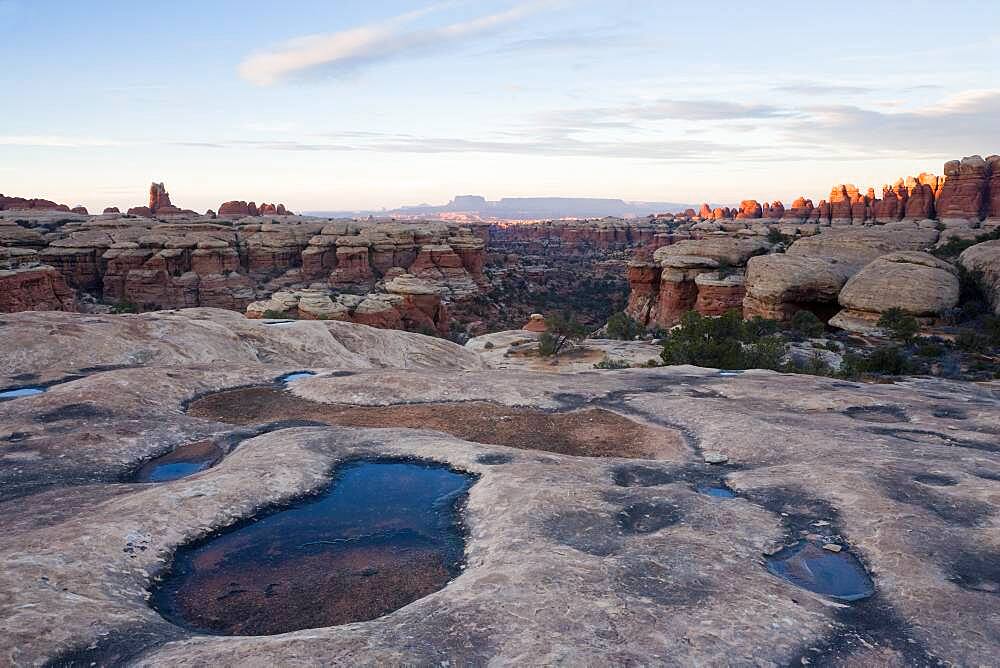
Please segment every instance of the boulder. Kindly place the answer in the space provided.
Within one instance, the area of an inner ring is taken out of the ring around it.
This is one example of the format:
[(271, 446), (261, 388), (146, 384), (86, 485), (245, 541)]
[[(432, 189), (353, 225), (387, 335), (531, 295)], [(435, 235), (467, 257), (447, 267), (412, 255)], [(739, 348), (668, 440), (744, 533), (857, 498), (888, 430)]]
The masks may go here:
[(829, 258), (784, 254), (775, 254), (751, 258), (748, 262), (746, 273), (746, 296), (743, 302), (744, 317), (749, 318), (756, 316), (768, 319), (787, 321), (799, 310), (810, 310), (823, 319), (837, 309), (838, 297), (843, 286), (857, 270), (856, 265)]
[(919, 252), (896, 252), (881, 257), (866, 266), (847, 282), (839, 296), (839, 303), (844, 309), (829, 321), (831, 325), (850, 331), (867, 332), (874, 330), (881, 315), (892, 308), (899, 308), (905, 313), (919, 318), (924, 324), (934, 324), (939, 317), (957, 305), (959, 297), (959, 282), (956, 269), (951, 265), (927, 253)]
[(1000, 316), (1000, 239), (977, 244), (965, 250), (959, 258), (960, 264), (977, 278), (995, 313)]

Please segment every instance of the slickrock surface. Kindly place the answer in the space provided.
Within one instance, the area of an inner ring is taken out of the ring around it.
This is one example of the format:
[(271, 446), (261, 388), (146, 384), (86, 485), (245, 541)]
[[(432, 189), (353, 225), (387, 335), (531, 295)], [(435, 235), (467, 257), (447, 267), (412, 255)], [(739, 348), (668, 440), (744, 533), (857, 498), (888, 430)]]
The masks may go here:
[[(0, 532), (0, 662), (11, 663), (186, 665), (455, 664), (880, 665), (989, 665), (1000, 652), (1000, 622), (996, 615), (1000, 577), (1000, 386), (917, 379), (890, 385), (860, 385), (813, 377), (751, 371), (731, 377), (692, 367), (562, 374), (488, 370), (473, 352), (438, 340), (333, 321), (269, 325), (228, 312), (202, 310), (119, 317), (26, 312), (0, 317), (0, 388), (47, 383), (47, 393), (0, 403)], [(479, 476), (461, 510), (468, 533), (464, 571), (444, 588), (373, 621), (260, 637), (219, 637), (194, 634), (166, 621), (148, 605), (148, 590), (179, 547), (325, 486), (338, 462), (385, 457), (436, 461)], [(874, 580), (873, 597), (842, 604), (796, 586), (767, 571), (765, 555), (804, 539), (856, 556)], [(679, 448), (662, 459), (575, 456), (532, 449), (531, 429), (541, 415), (585, 437), (588, 417), (624, 421), (618, 445), (630, 449), (645, 429), (680, 435)], [(216, 466), (170, 483), (124, 483), (148, 459), (207, 438), (227, 453)], [(382, 429), (271, 421), (294, 413), (363, 415), (367, 425), (386, 419)], [(267, 385), (256, 393), (267, 424), (213, 392)], [(464, 435), (394, 426), (397, 417), (415, 427), (422, 409), (435, 427)], [(274, 379), (305, 368), (319, 373), (280, 389)], [(212, 418), (185, 412), (192, 399), (220, 409)], [(728, 487), (734, 499), (698, 493), (707, 484)], [(516, 448), (493, 444), (497, 435), (522, 441)], [(443, 407), (432, 421), (429, 406)]]

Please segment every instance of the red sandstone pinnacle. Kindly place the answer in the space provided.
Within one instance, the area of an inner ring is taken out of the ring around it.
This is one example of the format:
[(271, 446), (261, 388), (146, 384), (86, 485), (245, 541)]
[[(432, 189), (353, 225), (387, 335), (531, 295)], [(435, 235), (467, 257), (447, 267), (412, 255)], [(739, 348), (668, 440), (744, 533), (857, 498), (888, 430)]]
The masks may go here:
[(741, 202), (739, 211), (736, 215), (736, 219), (758, 219), (762, 218), (763, 212), (761, 205), (755, 200), (745, 200)]
[(706, 219), (713, 218), (713, 210), (708, 203), (703, 203), (700, 208), (699, 215), (701, 218)]
[(153, 182), (150, 186), (149, 195), (149, 201), (148, 208), (155, 214), (161, 209), (173, 206), (170, 200), (169, 193), (167, 192), (163, 183), (157, 183)]
[(988, 212), (989, 204), (987, 194), (987, 186), (989, 179), (989, 164), (981, 157), (977, 155), (945, 163), (945, 179), (936, 203), (937, 213), (940, 219), (956, 219), (979, 220)]
[(119, 214), (120, 212), (119, 208), (117, 207), (107, 207), (103, 210), (103, 214)]

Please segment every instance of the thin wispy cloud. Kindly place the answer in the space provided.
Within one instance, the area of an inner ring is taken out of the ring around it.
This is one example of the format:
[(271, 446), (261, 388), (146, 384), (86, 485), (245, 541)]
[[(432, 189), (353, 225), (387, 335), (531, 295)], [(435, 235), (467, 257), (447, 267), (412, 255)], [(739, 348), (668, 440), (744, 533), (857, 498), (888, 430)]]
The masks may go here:
[(788, 93), (797, 95), (810, 96), (851, 95), (863, 95), (871, 93), (874, 89), (866, 86), (852, 85), (824, 84), (819, 83), (802, 82), (798, 83), (793, 83), (777, 86), (771, 89), (777, 92)]
[(380, 22), (338, 32), (300, 37), (266, 51), (251, 55), (240, 64), (239, 73), (246, 80), (257, 85), (268, 86), (304, 75), (341, 74), (380, 62), (422, 54), (430, 50), (453, 46), (514, 24), (535, 13), (562, 4), (556, 0), (532, 0), (514, 5), (503, 11), (436, 27), (418, 28), (412, 26), (417, 20), (453, 6), (453, 2), (439, 3)]
[(50, 135), (0, 135), (0, 146), (44, 147), (65, 148), (80, 148), (113, 147), (124, 146), (123, 142), (108, 139), (85, 137), (73, 137)]

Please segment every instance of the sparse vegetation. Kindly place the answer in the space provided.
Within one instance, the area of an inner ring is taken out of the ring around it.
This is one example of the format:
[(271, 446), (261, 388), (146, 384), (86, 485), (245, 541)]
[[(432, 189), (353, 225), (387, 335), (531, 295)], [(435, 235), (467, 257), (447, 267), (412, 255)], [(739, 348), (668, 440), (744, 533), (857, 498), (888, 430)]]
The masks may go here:
[(939, 258), (948, 259), (952, 259), (956, 258), (969, 247), (987, 241), (996, 240), (1000, 239), (1000, 228), (997, 228), (987, 233), (978, 235), (972, 239), (962, 239), (955, 237), (950, 238), (946, 243), (932, 250), (931, 253)]
[(139, 313), (140, 309), (135, 303), (127, 300), (121, 300), (111, 307), (111, 312), (114, 314), (134, 314)]
[(631, 368), (631, 364), (627, 360), (621, 359), (612, 359), (606, 356), (605, 358), (592, 366), (596, 369), (605, 370), (619, 370)]
[(822, 336), (826, 329), (824, 324), (812, 311), (802, 309), (796, 312), (791, 319), (790, 324), (790, 329), (795, 332), (805, 337), (812, 338), (817, 338)]
[(890, 308), (882, 314), (877, 324), (882, 329), (892, 338), (905, 343), (910, 341), (920, 332), (920, 323), (912, 316), (907, 314), (898, 308)]
[(779, 335), (760, 334), (760, 323), (756, 322), (749, 328), (738, 311), (732, 310), (717, 318), (705, 317), (695, 312), (689, 312), (683, 315), (679, 326), (666, 335), (661, 357), (666, 365), (692, 364), (699, 366), (730, 369), (743, 369), (756, 368), (779, 369), (784, 351), (784, 342)]
[(903, 349), (895, 345), (875, 347), (867, 355), (849, 351), (844, 357), (841, 372), (841, 376), (849, 378), (856, 378), (866, 374), (874, 374), (898, 376), (908, 373), (913, 369), (908, 356)]
[(560, 314), (556, 314), (546, 319), (547, 330), (540, 335), (539, 342), (539, 353), (545, 357), (555, 357), (560, 353), (567, 343), (580, 340), (586, 336), (587, 330), (572, 318), (568, 318)]
[(610, 317), (607, 324), (607, 334), (610, 338), (622, 340), (633, 340), (642, 333), (640, 325), (633, 319), (623, 312), (617, 312)]
[(275, 319), (273, 320), (282, 319), (288, 319), (286, 315), (280, 311), (270, 310), (266, 310), (263, 314), (263, 319)]

